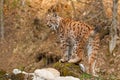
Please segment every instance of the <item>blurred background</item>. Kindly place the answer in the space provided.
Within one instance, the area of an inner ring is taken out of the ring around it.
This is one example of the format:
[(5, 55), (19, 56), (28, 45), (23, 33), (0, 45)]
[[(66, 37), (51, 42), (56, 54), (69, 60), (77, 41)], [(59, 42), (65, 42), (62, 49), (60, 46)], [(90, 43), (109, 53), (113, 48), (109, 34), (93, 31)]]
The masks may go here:
[(61, 51), (59, 45), (59, 40), (57, 39), (57, 35), (49, 29), (46, 25), (46, 19), (45, 21), (46, 16), (49, 12), (48, 9), (53, 9), (57, 12), (58, 16), (71, 18), (75, 20), (82, 21), (90, 25), (95, 26), (99, 26), (101, 27), (100, 36), (100, 48), (98, 56), (98, 61), (97, 65), (98, 67), (96, 71), (105, 79), (112, 80), (120, 79), (120, 0), (0, 0), (0, 69), (9, 72), (11, 72), (14, 68), (18, 68), (27, 71), (31, 72), (35, 70), (37, 68), (41, 68), (50, 66), (55, 63), (60, 59), (61, 55)]

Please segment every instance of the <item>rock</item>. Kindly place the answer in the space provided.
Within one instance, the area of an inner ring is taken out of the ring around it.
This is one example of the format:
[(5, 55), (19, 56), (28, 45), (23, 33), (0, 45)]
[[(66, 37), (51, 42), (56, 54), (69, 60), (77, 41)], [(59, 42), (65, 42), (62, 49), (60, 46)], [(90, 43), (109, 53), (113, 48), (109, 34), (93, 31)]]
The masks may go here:
[(37, 69), (34, 71), (34, 75), (33, 80), (81, 80), (78, 78), (76, 78), (72, 76), (60, 76), (59, 70), (58, 72), (56, 69), (52, 68), (44, 68), (42, 69)]
[(59, 77), (60, 76), (60, 72), (57, 70), (53, 68), (43, 68), (49, 71), (53, 74), (54, 74), (55, 77)]
[[(13, 75), (11, 75), (11, 79), (15, 78), (13, 79), (16, 80), (18, 78), (21, 80), (25, 79), (26, 80), (27, 80), (27, 79), (29, 76), (33, 76), (33, 79), (31, 80), (54, 80), (55, 78), (60, 76), (60, 72), (53, 68), (45, 68), (41, 69), (37, 69), (33, 72), (35, 73), (28, 73), (24, 71), (22, 71), (18, 69), (13, 69)], [(23, 78), (23, 76), (24, 76), (24, 77)], [(21, 78), (22, 78), (23, 79), (21, 79)]]
[(12, 73), (13, 71), (13, 75), (14, 73), (16, 75), (21, 73), (22, 71), (18, 69), (13, 69)]
[(64, 77), (62, 76), (58, 77), (56, 77), (55, 80), (81, 80), (78, 78), (76, 78), (72, 76), (66, 76)]
[[(101, 80), (101, 78), (97, 77), (95, 77), (82, 71), (79, 65), (78, 64), (66, 63), (68, 62), (64, 63), (58, 62), (54, 64), (53, 63), (53, 67), (59, 71), (60, 71), (61, 75), (58, 79), (59, 80), (63, 80), (61, 79), (65, 80), (79, 80), (77, 79), (86, 80), (96, 80), (100, 79)], [(66, 77), (63, 77), (64, 76)], [(71, 77), (70, 78), (70, 76), (71, 76)], [(66, 79), (66, 78), (67, 78), (68, 79)], [(56, 80), (57, 80), (57, 79), (56, 78)]]
[(83, 73), (81, 69), (80, 70), (80, 66), (75, 64), (69, 63), (62, 63), (58, 62), (54, 64), (53, 67), (59, 71), (60, 71), (62, 77), (63, 76), (68, 76), (81, 77), (79, 76)]
[(37, 79), (43, 80), (41, 79), (46, 80), (54, 80), (56, 76), (57, 77), (60, 76), (59, 70), (58, 72), (56, 69), (52, 68), (45, 68), (43, 69), (36, 69), (34, 72), (34, 76), (33, 80), (39, 80)]
[[(91, 76), (91, 75), (81, 72), (83, 71), (81, 70), (79, 65), (68, 63), (62, 63), (58, 62), (54, 64), (53, 63), (53, 68), (48, 68), (36, 69), (33, 73), (29, 73), (22, 71), (18, 69), (14, 69), (14, 71), (13, 69), (14, 75), (11, 76), (11, 79), (14, 80), (81, 80), (79, 79), (86, 80), (95, 80), (99, 79), (99, 78)], [(30, 77), (28, 76), (32, 76), (32, 78)], [(61, 77), (60, 75), (61, 72)]]

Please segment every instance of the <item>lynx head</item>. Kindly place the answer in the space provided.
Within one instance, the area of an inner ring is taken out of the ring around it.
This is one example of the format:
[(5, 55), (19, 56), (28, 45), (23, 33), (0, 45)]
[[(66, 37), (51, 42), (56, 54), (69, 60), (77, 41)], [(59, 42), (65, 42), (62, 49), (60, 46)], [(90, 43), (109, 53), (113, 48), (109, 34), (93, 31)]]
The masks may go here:
[(52, 14), (48, 14), (46, 18), (47, 24), (48, 27), (53, 30), (57, 30), (57, 29), (59, 26), (59, 24), (61, 17), (60, 17), (55, 13), (50, 13)]

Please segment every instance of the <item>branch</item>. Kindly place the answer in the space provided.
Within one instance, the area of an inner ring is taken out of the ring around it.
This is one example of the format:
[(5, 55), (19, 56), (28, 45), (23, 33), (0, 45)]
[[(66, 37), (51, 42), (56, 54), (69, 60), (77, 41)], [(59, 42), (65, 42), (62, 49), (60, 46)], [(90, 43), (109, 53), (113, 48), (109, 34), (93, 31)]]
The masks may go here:
[[(91, 7), (91, 5), (97, 8), (102, 9), (100, 5), (99, 7), (96, 3), (90, 4), (89, 3), (78, 0), (77, 1), (83, 4), (90, 5)], [(96, 0), (96, 2), (97, 2), (97, 1)]]
[(117, 36), (117, 25), (118, 27), (117, 20), (117, 16), (118, 12), (117, 14), (118, 6), (118, 0), (113, 0), (113, 6), (112, 19), (112, 24), (110, 28), (110, 35), (111, 39), (109, 43), (109, 52), (112, 53), (113, 53), (113, 49), (114, 50), (116, 46)]
[(102, 10), (100, 13), (84, 21), (87, 22), (95, 18), (101, 14), (102, 14)]
[(1, 17), (0, 21), (1, 25), (0, 24), (1, 28), (1, 38), (3, 41), (4, 37), (4, 26), (3, 15), (4, 17), (3, 12), (3, 6), (4, 0), (1, 0), (0, 4), (1, 2), (0, 7), (1, 5), (0, 12), (0, 19)]

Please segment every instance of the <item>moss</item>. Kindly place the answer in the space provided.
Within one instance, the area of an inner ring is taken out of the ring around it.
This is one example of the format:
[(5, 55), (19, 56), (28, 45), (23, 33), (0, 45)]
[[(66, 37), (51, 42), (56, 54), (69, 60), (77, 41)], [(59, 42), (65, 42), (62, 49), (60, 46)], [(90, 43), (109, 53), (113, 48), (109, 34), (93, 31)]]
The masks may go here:
[(5, 76), (6, 72), (4, 70), (0, 70), (0, 80), (6, 80)]
[(10, 80), (8, 79), (15, 80), (24, 80), (24, 74), (19, 74), (15, 75), (13, 74), (9, 74), (7, 77), (6, 72), (7, 71), (1, 70), (0, 71), (0, 80)]
[(69, 76), (80, 77), (80, 74), (83, 72), (79, 69), (81, 68), (77, 65), (69, 63), (62, 63), (58, 62), (54, 64), (53, 67), (60, 71), (62, 77), (63, 76)]
[(89, 74), (85, 73), (84, 73), (79, 77), (82, 79), (89, 79), (93, 77)]
[(43, 61), (44, 66), (48, 65), (47, 64), (47, 59), (45, 58), (42, 59)]
[(18, 74), (16, 75), (12, 74), (11, 76), (11, 80), (24, 80), (24, 74)]
[(0, 77), (6, 74), (6, 72), (4, 70), (0, 70)]

